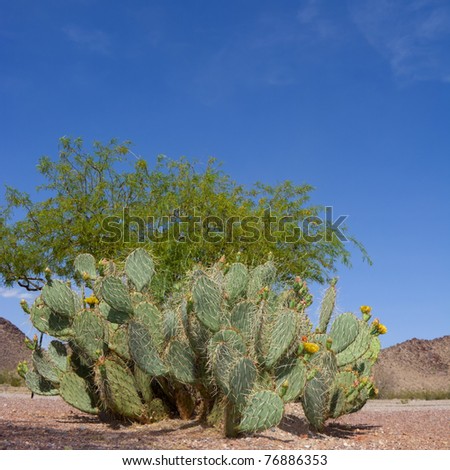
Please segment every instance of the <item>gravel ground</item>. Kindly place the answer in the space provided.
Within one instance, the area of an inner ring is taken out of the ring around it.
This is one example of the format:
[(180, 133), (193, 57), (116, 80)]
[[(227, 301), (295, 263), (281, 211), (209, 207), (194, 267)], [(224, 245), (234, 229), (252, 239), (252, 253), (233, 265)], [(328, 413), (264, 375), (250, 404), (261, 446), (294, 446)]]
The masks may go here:
[(323, 434), (318, 434), (308, 428), (300, 404), (289, 404), (285, 418), (279, 427), (261, 433), (232, 440), (223, 438), (218, 430), (202, 426), (195, 421), (170, 420), (150, 425), (114, 423), (100, 423), (96, 417), (85, 414), (71, 408), (58, 397), (36, 397), (31, 400), (29, 394), (22, 391), (2, 391), (0, 395), (0, 449), (227, 449), (260, 449), (269, 450), (308, 449), (450, 449), (450, 400), (432, 401), (412, 401), (405, 403), (395, 400), (383, 400), (371, 401), (359, 412), (329, 422)]

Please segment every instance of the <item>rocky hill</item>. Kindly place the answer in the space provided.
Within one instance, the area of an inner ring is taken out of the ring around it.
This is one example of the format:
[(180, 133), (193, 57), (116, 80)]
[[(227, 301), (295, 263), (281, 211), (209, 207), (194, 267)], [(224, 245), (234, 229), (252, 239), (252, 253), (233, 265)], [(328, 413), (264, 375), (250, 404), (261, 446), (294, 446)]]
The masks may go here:
[(0, 318), (0, 372), (15, 371), (18, 362), (25, 360), (30, 361), (31, 359), (31, 351), (24, 345), (25, 334), (9, 321), (1, 317)]
[(450, 335), (430, 340), (412, 339), (382, 350), (375, 368), (375, 379), (380, 392), (380, 398), (425, 397), (434, 397), (440, 394), (450, 396)]

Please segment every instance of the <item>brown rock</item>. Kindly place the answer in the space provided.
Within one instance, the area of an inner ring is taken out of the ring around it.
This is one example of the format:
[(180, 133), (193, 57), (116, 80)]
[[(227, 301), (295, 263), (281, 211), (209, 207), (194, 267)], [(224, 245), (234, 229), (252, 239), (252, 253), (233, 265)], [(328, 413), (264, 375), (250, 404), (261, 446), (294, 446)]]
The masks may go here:
[(24, 360), (31, 361), (31, 351), (25, 346), (24, 342), (26, 335), (19, 329), (9, 321), (4, 318), (0, 317), (0, 372), (11, 371), (15, 371), (18, 363)]
[(421, 340), (415, 338), (382, 350), (375, 368), (375, 381), (380, 391), (380, 396), (385, 398), (404, 397), (408, 399), (408, 395), (417, 394), (424, 396), (428, 394), (432, 397), (437, 393), (450, 394), (450, 335), (431, 340)]

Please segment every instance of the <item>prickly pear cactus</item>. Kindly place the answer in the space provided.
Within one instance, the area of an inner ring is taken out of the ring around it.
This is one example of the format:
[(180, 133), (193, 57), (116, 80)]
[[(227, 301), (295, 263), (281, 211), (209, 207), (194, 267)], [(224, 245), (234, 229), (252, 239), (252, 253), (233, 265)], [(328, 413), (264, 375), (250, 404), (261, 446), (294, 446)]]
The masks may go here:
[[(371, 369), (377, 358), (380, 347), (379, 335), (386, 333), (387, 329), (376, 320), (369, 326), (371, 308), (367, 306), (361, 307), (362, 319), (357, 318), (353, 313), (346, 313), (336, 316), (330, 328), (336, 296), (336, 280), (333, 280), (325, 295), (322, 303), (318, 329), (309, 337), (312, 343), (304, 342), (302, 347), (314, 354), (308, 364), (310, 379), (307, 383), (301, 400), (307, 419), (316, 430), (322, 431), (325, 425), (326, 420), (357, 411), (362, 408), (369, 398), (377, 394), (371, 374)], [(310, 344), (316, 344), (317, 351), (313, 351)]]
[(133, 251), (121, 264), (106, 259), (97, 263), (90, 254), (79, 255), (74, 261), (76, 289), (45, 272), (47, 283), (31, 308), (22, 300), (21, 305), (38, 331), (56, 338), (45, 351), (37, 337), (26, 344), (33, 352), (33, 369), (22, 363), (17, 367), (31, 391), (43, 395), (60, 395), (66, 402), (84, 412), (145, 423), (163, 419), (175, 411), (185, 420), (196, 414), (207, 422), (221, 423), (227, 437), (260, 431), (278, 425), (283, 416), (285, 403), (301, 399), (307, 419), (320, 431), (328, 418), (357, 411), (374, 392), (371, 369), (380, 349), (378, 335), (387, 331), (376, 319), (370, 326), (370, 307), (362, 306), (363, 320), (350, 313), (333, 316), (337, 288), (335, 279), (326, 293), (322, 304), (318, 328), (314, 331), (306, 312), (312, 301), (307, 285), (299, 276), (281, 286), (272, 260), (251, 269), (239, 262), (228, 264), (223, 258), (211, 268), (201, 267), (185, 275), (172, 295), (161, 304), (152, 295), (152, 282), (156, 265), (144, 249)]
[(75, 260), (74, 265), (80, 294), (60, 280), (51, 278), (51, 272), (46, 271), (47, 283), (44, 287), (41, 295), (30, 308), (25, 301), (21, 302), (24, 311), (28, 313), (34, 326), (43, 333), (59, 338), (62, 341), (52, 341), (46, 351), (35, 341), (28, 346), (33, 350), (33, 370), (26, 370), (22, 364), (21, 370), (27, 385), (34, 393), (44, 395), (60, 394), (66, 402), (84, 412), (96, 414), (102, 412), (119, 418), (146, 422), (165, 418), (167, 414), (166, 407), (160, 398), (154, 398), (151, 388), (154, 375), (149, 375), (132, 359), (137, 353), (133, 348), (136, 343), (136, 324), (146, 328), (162, 326), (163, 317), (158, 308), (150, 303), (151, 297), (148, 290), (154, 271), (153, 261), (145, 250), (139, 249), (129, 255), (125, 262), (123, 271), (111, 261), (103, 260), (97, 266), (94, 258), (88, 254), (79, 255)]
[[(285, 403), (297, 399), (303, 390), (306, 380), (306, 366), (303, 358), (296, 354), (301, 341), (300, 332), (311, 332), (311, 324), (305, 315), (305, 309), (310, 303), (311, 298), (305, 285), (297, 278), (292, 289), (281, 294), (275, 291), (276, 270), (272, 260), (250, 271), (239, 262), (223, 266), (223, 275), (218, 274), (219, 264), (208, 270), (198, 270), (193, 274), (187, 293), (188, 303), (179, 308), (186, 336), (197, 358), (197, 364), (207, 364), (205, 373), (211, 375), (212, 381), (204, 380), (201, 370), (196, 378), (206, 389), (206, 396), (215, 397), (214, 413), (221, 406), (222, 425), (226, 436), (233, 437), (243, 432), (257, 432), (277, 425), (283, 417)], [(196, 347), (199, 336), (207, 344), (206, 348)]]

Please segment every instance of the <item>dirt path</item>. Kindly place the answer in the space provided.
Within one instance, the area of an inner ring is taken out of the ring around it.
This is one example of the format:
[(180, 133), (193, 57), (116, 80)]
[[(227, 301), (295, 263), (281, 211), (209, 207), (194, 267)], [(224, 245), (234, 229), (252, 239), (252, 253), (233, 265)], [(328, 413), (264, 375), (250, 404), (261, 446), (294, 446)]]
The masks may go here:
[(99, 422), (96, 417), (84, 414), (69, 407), (58, 397), (35, 397), (32, 401), (28, 393), (0, 392), (0, 449), (215, 449), (385, 449), (450, 449), (450, 400), (434, 401), (414, 401), (404, 404), (396, 400), (369, 402), (360, 412), (329, 422), (323, 435), (310, 431), (299, 404), (290, 404), (284, 419), (278, 428), (233, 440), (223, 438), (219, 431), (201, 426), (194, 421), (171, 420), (151, 425), (124, 425), (120, 423), (107, 424)]

